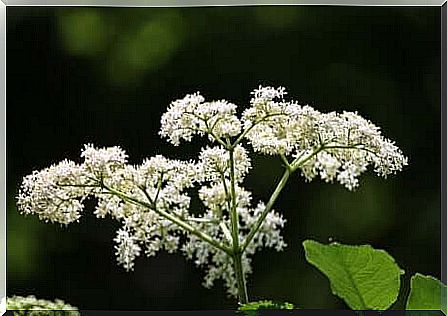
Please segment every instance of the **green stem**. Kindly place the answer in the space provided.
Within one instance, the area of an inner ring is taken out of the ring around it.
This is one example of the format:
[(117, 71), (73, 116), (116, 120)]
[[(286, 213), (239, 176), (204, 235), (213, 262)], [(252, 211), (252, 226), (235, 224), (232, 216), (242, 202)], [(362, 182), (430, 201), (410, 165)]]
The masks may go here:
[(292, 173), (302, 166), (308, 161), (318, 154), (320, 152), (325, 149), (324, 145), (322, 145), (316, 149), (308, 156), (302, 159), (301, 160), (302, 156), (298, 157), (290, 164), (291, 170)]
[(260, 119), (252, 123), (252, 125), (250, 126), (241, 133), (233, 144), (232, 146), (234, 147), (239, 144), (248, 133), (258, 124), (265, 121), (267, 119), (271, 117), (283, 115), (287, 115), (284, 113), (272, 113), (266, 115)]
[(288, 160), (284, 154), (280, 154), (280, 157), (284, 164), (284, 167), (290, 170), (291, 167)]
[(328, 145), (323, 148), (326, 149), (356, 149), (366, 151), (376, 156), (378, 156), (377, 153), (367, 148), (363, 147), (358, 147), (356, 146), (365, 145), (360, 143), (359, 144), (349, 145)]
[(221, 181), (222, 181), (225, 193), (226, 199), (228, 210), (231, 210), (232, 206), (231, 205), (231, 200), (232, 200), (231, 196), (232, 196), (229, 191), (227, 186), (225, 177), (223, 172), (220, 172), (221, 177)]
[(249, 302), (245, 278), (243, 270), (242, 261), (242, 254), (243, 252), (239, 250), (238, 252), (233, 254), (233, 262), (236, 275), (238, 291), (238, 295), (240, 304), (246, 304)]
[(285, 186), (290, 176), (291, 172), (289, 169), (286, 169), (282, 177), (270, 198), (265, 207), (262, 213), (259, 217), (247, 236), (241, 248), (243, 253), (244, 252), (258, 231), (261, 226), (267, 215), (271, 210), (278, 197), (282, 190)]
[(285, 170), (281, 179), (277, 185), (269, 200), (266, 205), (265, 208), (257, 220), (247, 236), (241, 248), (243, 253), (244, 252), (262, 225), (268, 213), (272, 210), (273, 206), (282, 190), (285, 186), (291, 174), (304, 164), (314, 156), (318, 154), (318, 153), (325, 148), (322, 146), (313, 151), (310, 155), (302, 159), (302, 156), (295, 159), (292, 163), (288, 164), (286, 157), (281, 157), (285, 163), (287, 162), (286, 170)]
[(232, 254), (234, 267), (237, 283), (239, 302), (243, 304), (248, 303), (248, 297), (245, 279), (242, 262), (242, 256), (243, 252), (239, 245), (239, 231), (238, 222), (239, 220), (237, 210), (237, 200), (235, 184), (235, 176), (234, 155), (234, 151), (232, 147), (229, 151), (230, 173), (230, 183), (231, 205), (230, 215), (231, 219), (232, 229), (232, 239), (233, 245)]

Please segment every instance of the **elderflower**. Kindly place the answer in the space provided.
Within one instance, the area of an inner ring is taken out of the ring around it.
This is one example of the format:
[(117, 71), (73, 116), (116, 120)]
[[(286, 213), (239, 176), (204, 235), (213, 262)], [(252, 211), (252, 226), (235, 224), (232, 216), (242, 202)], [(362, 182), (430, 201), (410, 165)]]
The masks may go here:
[(119, 229), (115, 238), (118, 262), (128, 270), (132, 269), (135, 258), (144, 252), (148, 256), (154, 256), (159, 249), (165, 249), (171, 252), (179, 248), (179, 228), (159, 215), (156, 211), (168, 212), (180, 217), (188, 217), (190, 197), (183, 191), (192, 187), (201, 176), (199, 167), (195, 163), (168, 159), (160, 155), (144, 160), (140, 166), (126, 165), (127, 154), (119, 147), (97, 148), (92, 145), (86, 145), (80, 156), (84, 158), (83, 163), (79, 164), (66, 160), (40, 171), (36, 171), (24, 178), (18, 197), (18, 208), (24, 214), (37, 214), (41, 220), (66, 224), (79, 220), (84, 207), (83, 203), (87, 197), (95, 197), (98, 202), (94, 212), (99, 219), (109, 215), (122, 223), (123, 228)]
[(358, 178), (371, 164), (376, 174), (386, 178), (390, 174), (394, 174), (408, 164), (408, 159), (394, 143), (381, 135), (380, 129), (367, 120), (352, 112), (344, 112), (340, 114), (333, 112), (321, 115), (314, 127), (319, 143), (309, 148), (298, 149), (295, 156), (302, 163), (298, 166), (307, 180), (312, 180), (317, 174), (325, 181), (331, 182), (335, 179), (351, 191), (358, 186)]
[(127, 156), (125, 152), (121, 148), (117, 146), (105, 148), (96, 148), (91, 144), (86, 144), (81, 154), (84, 159), (83, 167), (95, 176), (100, 177), (112, 176), (113, 172), (120, 168), (122, 168), (127, 161)]
[(62, 162), (53, 165), (40, 171), (35, 171), (24, 178), (19, 192), (17, 204), (23, 214), (37, 214), (42, 221), (49, 222), (57, 222), (63, 224), (67, 224), (78, 220), (83, 210), (83, 206), (82, 202), (88, 194), (88, 189), (80, 185), (84, 177), (80, 166), (71, 161), (63, 160)]
[(177, 146), (180, 144), (180, 140), (191, 141), (193, 135), (197, 134), (202, 135), (207, 134), (211, 140), (218, 138), (235, 136), (239, 134), (241, 130), (241, 123), (236, 116), (236, 105), (223, 100), (219, 101), (205, 102), (205, 100), (198, 92), (191, 95), (187, 95), (182, 99), (172, 102), (167, 112), (162, 115), (160, 135), (167, 138), (173, 144)]
[[(249, 106), (238, 115), (236, 105), (224, 100), (207, 102), (199, 93), (190, 94), (171, 103), (161, 119), (160, 136), (177, 146), (183, 141), (191, 141), (194, 135), (206, 136), (212, 145), (203, 146), (196, 160), (186, 161), (171, 159), (158, 155), (145, 159), (140, 164), (132, 165), (127, 162), (128, 155), (119, 146), (98, 148), (91, 144), (85, 145), (81, 153), (81, 164), (66, 160), (24, 177), (18, 196), (18, 208), (24, 214), (37, 214), (41, 220), (66, 224), (79, 220), (84, 210), (84, 202), (88, 197), (98, 201), (93, 213), (99, 218), (111, 217), (121, 224), (114, 239), (117, 260), (127, 271), (134, 270), (136, 258), (142, 255), (153, 256), (163, 250), (171, 253), (179, 251), (205, 271), (204, 286), (210, 287), (218, 280), (222, 280), (229, 294), (234, 296), (239, 295), (236, 281), (252, 273), (252, 256), (263, 247), (281, 251), (286, 247), (281, 231), (286, 221), (281, 214), (273, 210), (273, 205), (290, 173), (299, 172), (308, 182), (319, 176), (325, 182), (338, 182), (350, 191), (359, 186), (359, 176), (369, 168), (383, 178), (395, 173), (408, 164), (408, 160), (394, 142), (384, 137), (379, 128), (355, 112), (336, 112), (322, 113), (308, 105), (301, 105), (294, 101), (284, 100), (287, 93), (284, 87), (260, 87), (253, 91)], [(285, 168), (283, 177), (268, 202), (253, 203), (251, 194), (242, 184), (252, 167), (245, 141), (257, 154), (279, 155)], [(191, 209), (191, 195), (196, 188), (202, 208)]]
[[(196, 265), (204, 269), (205, 275), (203, 285), (208, 288), (212, 287), (217, 279), (223, 281), (229, 295), (233, 296), (237, 296), (237, 286), (234, 268), (232, 258), (207, 243), (190, 234), (188, 239), (182, 250), (189, 259), (193, 260)], [(245, 278), (252, 273), (252, 269), (251, 264), (252, 260), (251, 256), (259, 250), (265, 247), (281, 251), (287, 246), (283, 239), (280, 230), (284, 227), (285, 221), (282, 216), (275, 212), (270, 212), (253, 240), (242, 255), (242, 263)], [(245, 206), (236, 208), (240, 217), (239, 226), (239, 238), (241, 242), (245, 239), (248, 233), (260, 214), (264, 209), (265, 206), (261, 201), (254, 209), (246, 205), (247, 201), (240, 201), (238, 194), (237, 204)], [(197, 224), (201, 231), (204, 231), (217, 240), (224, 242), (228, 239), (218, 225), (210, 225), (205, 222)], [(229, 218), (221, 217), (212, 210), (215, 207), (211, 206), (209, 211), (203, 217), (210, 220), (220, 221), (223, 225), (227, 227), (231, 224)], [(242, 192), (241, 198), (246, 200), (246, 192)], [(223, 204), (221, 207), (226, 208)]]
[[(231, 184), (227, 181), (224, 183), (214, 183), (209, 186), (202, 186), (199, 191), (199, 197), (202, 201), (205, 206), (212, 210), (217, 212), (225, 208), (228, 201), (227, 196), (228, 192), (226, 192)], [(245, 207), (249, 205), (251, 201), (251, 193), (238, 185), (235, 186), (235, 191), (238, 197), (237, 202), (237, 207)]]
[[(202, 148), (199, 157), (200, 165), (202, 174), (205, 180), (214, 182), (223, 180), (221, 178), (230, 178), (230, 153), (222, 147)], [(242, 181), (251, 168), (251, 162), (246, 149), (241, 145), (237, 145), (234, 150), (235, 177), (237, 181)]]
[(118, 262), (122, 263), (126, 270), (133, 270), (135, 258), (140, 255), (141, 249), (138, 243), (138, 239), (130, 234), (129, 231), (122, 229), (118, 229), (116, 238), (114, 239), (117, 244), (115, 247)]
[(242, 116), (246, 133), (245, 136), (255, 151), (265, 154), (274, 155), (280, 154), (295, 158), (295, 165), (309, 181), (318, 175), (327, 182), (331, 182), (335, 179), (351, 191), (358, 186), (358, 176), (365, 171), (371, 165), (377, 174), (384, 177), (399, 171), (408, 164), (408, 160), (394, 143), (382, 136), (380, 129), (369, 121), (363, 118), (355, 112), (331, 113), (322, 113), (307, 105), (303, 107), (294, 101), (287, 102), (282, 99), (285, 93), (284, 88), (260, 88), (254, 92), (255, 97), (251, 101), (251, 107), (245, 110)]

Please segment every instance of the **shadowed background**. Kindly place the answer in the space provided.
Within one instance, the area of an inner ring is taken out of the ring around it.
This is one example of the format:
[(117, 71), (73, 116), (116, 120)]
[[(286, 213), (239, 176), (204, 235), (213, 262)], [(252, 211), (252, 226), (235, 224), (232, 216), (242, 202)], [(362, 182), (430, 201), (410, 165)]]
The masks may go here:
[[(336, 184), (326, 184), (319, 179), (307, 184), (299, 174), (294, 175), (275, 206), (288, 220), (284, 233), (288, 248), (281, 254), (267, 249), (254, 256), (254, 273), (247, 279), (251, 299), (270, 299), (291, 301), (301, 308), (347, 308), (342, 302), (331, 294), (328, 280), (305, 261), (301, 242), (308, 238), (328, 243), (329, 239), (349, 244), (368, 244), (388, 251), (405, 271), (401, 296), (394, 308), (402, 308), (410, 276), (416, 272), (440, 277), (440, 12), (437, 7), (240, 7), (139, 9), (70, 7), (66, 8), (9, 7), (7, 14), (7, 295), (33, 294), (41, 298), (60, 298), (82, 309), (157, 310), (229, 309), (235, 307), (235, 301), (227, 297), (220, 282), (210, 290), (201, 287), (203, 273), (180, 254), (169, 255), (163, 252), (152, 258), (139, 257), (134, 272), (128, 273), (116, 263), (113, 239), (119, 224), (110, 219), (96, 219), (92, 214), (94, 203), (89, 204), (80, 222), (64, 227), (39, 221), (36, 216), (19, 216), (15, 204), (15, 196), (23, 176), (67, 158), (77, 161), (83, 144), (91, 142), (98, 146), (119, 145), (129, 153), (131, 163), (139, 164), (145, 157), (161, 154), (174, 158), (194, 158), (205, 140), (199, 139), (177, 148), (158, 138), (161, 115), (171, 101), (198, 90), (208, 99), (227, 99), (243, 108), (247, 106), (251, 91), (260, 84), (286, 87), (290, 97), (323, 111), (356, 111), (381, 127), (385, 136), (395, 140), (411, 163), (403, 172), (386, 180), (369, 173), (361, 177), (360, 188), (353, 193)], [(282, 172), (279, 159), (252, 156), (254, 167), (245, 184), (254, 194), (255, 200), (269, 197)]]

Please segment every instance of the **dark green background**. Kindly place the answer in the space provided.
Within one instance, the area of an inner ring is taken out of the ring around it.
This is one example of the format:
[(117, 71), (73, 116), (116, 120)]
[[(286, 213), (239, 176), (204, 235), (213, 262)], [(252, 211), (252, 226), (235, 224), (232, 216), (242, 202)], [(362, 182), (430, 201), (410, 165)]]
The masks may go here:
[[(349, 244), (368, 244), (387, 250), (406, 271), (402, 296), (394, 308), (402, 308), (402, 298), (407, 294), (409, 277), (416, 272), (440, 277), (440, 9), (435, 7), (362, 7), (286, 6), (282, 7), (238, 7), (167, 9), (7, 7), (7, 191), (8, 195), (7, 240), (7, 294), (34, 295), (43, 298), (61, 298), (82, 309), (161, 310), (222, 309), (235, 308), (235, 300), (227, 298), (220, 283), (210, 290), (201, 287), (202, 273), (180, 255), (161, 253), (155, 258), (138, 258), (134, 272), (128, 273), (116, 264), (113, 240), (118, 224), (109, 219), (99, 220), (92, 215), (93, 203), (89, 204), (79, 224), (62, 227), (41, 222), (34, 216), (25, 217), (18, 214), (14, 199), (23, 176), (66, 158), (78, 160), (83, 143), (92, 142), (99, 146), (120, 145), (129, 153), (131, 163), (140, 163), (143, 158), (157, 154), (180, 158), (194, 158), (203, 143), (201, 139), (177, 148), (158, 138), (160, 117), (171, 100), (199, 90), (209, 99), (226, 99), (246, 108), (252, 90), (260, 84), (287, 87), (290, 96), (321, 111), (355, 110), (382, 127), (384, 135), (395, 140), (409, 158), (410, 165), (401, 173), (385, 181), (369, 173), (361, 178), (361, 187), (355, 192), (317, 180), (309, 184), (297, 175), (292, 178), (276, 205), (288, 220), (284, 233), (289, 247), (285, 252), (261, 251), (254, 258), (254, 273), (249, 279), (248, 288), (252, 299), (287, 300), (302, 308), (347, 308), (342, 302), (331, 295), (327, 279), (305, 261), (301, 244), (308, 237), (325, 243), (330, 239)], [(245, 182), (256, 198), (267, 199), (281, 173), (281, 162), (276, 158), (253, 157), (254, 170)]]

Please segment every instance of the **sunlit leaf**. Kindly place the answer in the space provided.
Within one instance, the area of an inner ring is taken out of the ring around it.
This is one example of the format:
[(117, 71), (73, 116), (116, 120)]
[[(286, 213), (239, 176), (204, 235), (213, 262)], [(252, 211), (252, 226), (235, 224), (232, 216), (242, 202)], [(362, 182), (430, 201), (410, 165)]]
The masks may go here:
[(440, 310), (445, 308), (447, 296), (447, 286), (442, 283), (437, 279), (433, 277), (429, 276), (425, 276), (418, 273), (411, 277), (411, 289), (407, 303), (406, 309), (411, 310)]
[(311, 240), (308, 240), (303, 243), (305, 249), (307, 261), (315, 266), (329, 278), (331, 286), (332, 292), (344, 300), (348, 306), (355, 310), (384, 310), (388, 308), (396, 301), (400, 287), (400, 278), (403, 272), (388, 253), (382, 250), (377, 250), (368, 245), (355, 246), (345, 245), (334, 243), (328, 245), (324, 245)]

